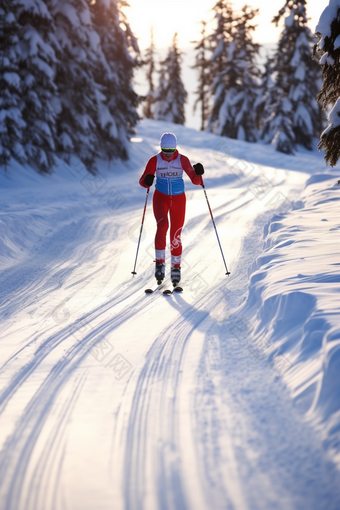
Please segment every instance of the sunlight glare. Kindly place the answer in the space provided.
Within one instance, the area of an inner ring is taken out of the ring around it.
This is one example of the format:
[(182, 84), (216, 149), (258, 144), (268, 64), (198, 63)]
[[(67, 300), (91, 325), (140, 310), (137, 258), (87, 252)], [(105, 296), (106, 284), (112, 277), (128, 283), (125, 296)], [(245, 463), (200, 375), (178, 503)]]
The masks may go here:
[[(130, 8), (124, 9), (134, 34), (138, 37), (140, 49), (144, 49), (150, 45), (150, 29), (154, 27), (154, 37), (155, 43), (158, 48), (168, 47), (171, 43), (174, 33), (178, 32), (179, 47), (186, 48), (191, 46), (190, 42), (200, 37), (200, 23), (203, 19), (208, 22), (213, 22), (213, 14), (212, 9), (218, 0), (197, 0), (193, 1), (173, 0), (171, 2), (163, 0), (147, 0), (143, 2), (139, 0), (129, 0)], [(277, 28), (270, 22), (284, 4), (286, 0), (271, 0), (270, 4), (267, 0), (244, 0), (232, 2), (235, 10), (240, 9), (246, 4), (260, 9), (260, 15), (254, 20), (258, 26), (254, 34), (254, 40), (262, 44), (276, 41), (282, 28)], [(309, 0), (307, 4), (307, 12), (311, 19), (309, 25), (313, 32), (323, 9), (328, 5), (328, 0)]]

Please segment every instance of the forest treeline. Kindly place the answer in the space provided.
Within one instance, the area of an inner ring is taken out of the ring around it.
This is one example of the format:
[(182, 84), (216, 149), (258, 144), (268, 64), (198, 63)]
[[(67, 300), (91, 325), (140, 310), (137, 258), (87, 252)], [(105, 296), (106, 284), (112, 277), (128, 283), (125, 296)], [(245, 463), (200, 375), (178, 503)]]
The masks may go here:
[[(117, 0), (2, 0), (0, 8), (0, 165), (6, 169), (11, 157), (42, 172), (52, 172), (57, 157), (70, 161), (76, 155), (90, 172), (96, 173), (96, 159), (128, 158), (128, 145), (139, 119), (138, 108), (142, 102), (143, 117), (184, 124), (187, 95), (181, 76), (183, 55), (179, 47), (176, 33), (165, 58), (156, 63), (156, 50), (152, 33), (150, 46), (142, 56), (125, 14), (126, 2)], [(299, 144), (311, 151), (315, 137), (321, 137), (319, 148), (325, 150), (326, 161), (334, 165), (339, 158), (340, 107), (339, 103), (340, 0), (332, 0), (321, 16), (315, 36), (308, 27), (307, 0), (283, 0), (284, 5), (271, 21), (282, 28), (276, 50), (260, 60), (260, 45), (253, 40), (257, 10), (246, 5), (238, 11), (228, 0), (219, 0), (207, 16), (210, 21), (202, 21), (200, 37), (194, 42), (197, 83), (195, 106), (200, 112), (200, 129), (222, 136), (253, 142), (272, 144), (276, 150), (292, 155)], [(137, 96), (133, 86), (134, 70), (144, 65), (149, 90), (145, 97)], [(327, 130), (325, 120), (326, 109), (331, 110)]]

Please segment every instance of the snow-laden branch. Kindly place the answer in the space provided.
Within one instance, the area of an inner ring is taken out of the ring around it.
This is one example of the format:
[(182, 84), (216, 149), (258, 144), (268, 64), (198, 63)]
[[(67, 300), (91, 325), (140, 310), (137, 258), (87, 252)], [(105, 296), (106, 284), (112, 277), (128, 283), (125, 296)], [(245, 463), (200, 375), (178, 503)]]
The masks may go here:
[(340, 0), (330, 0), (329, 4), (324, 10), (316, 27), (316, 34), (320, 40), (314, 49), (314, 55), (318, 53), (320, 58), (319, 62), (322, 67), (323, 79), (323, 85), (317, 97), (318, 101), (322, 101), (324, 109), (329, 106), (333, 106), (328, 118), (329, 125), (326, 130), (322, 133), (319, 145), (319, 150), (325, 150), (325, 161), (334, 167), (340, 157), (340, 86), (339, 82), (340, 66)]

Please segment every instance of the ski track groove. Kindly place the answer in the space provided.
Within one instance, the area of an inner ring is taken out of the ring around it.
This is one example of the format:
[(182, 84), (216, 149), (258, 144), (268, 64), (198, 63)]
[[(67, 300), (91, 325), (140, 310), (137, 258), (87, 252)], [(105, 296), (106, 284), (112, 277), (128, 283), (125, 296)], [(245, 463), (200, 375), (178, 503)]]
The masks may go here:
[[(25, 495), (25, 510), (35, 510), (39, 508), (49, 508), (48, 493), (49, 489), (46, 483), (44, 487), (44, 481), (53, 479), (51, 473), (53, 470), (53, 464), (59, 456), (59, 450), (63, 453), (63, 439), (65, 434), (68, 421), (86, 378), (87, 373), (83, 375), (71, 385), (70, 397), (66, 398), (61, 411), (57, 417), (52, 430), (40, 456), (37, 464), (27, 483), (29, 490)], [(46, 404), (46, 413), (41, 418), (41, 424), (37, 423), (25, 445), (24, 449), (21, 450), (20, 459), (18, 460), (7, 497), (6, 509), (17, 509), (21, 508), (20, 503), (22, 496), (21, 490), (25, 481), (27, 469), (31, 459), (32, 452), (39, 438), (39, 436), (44, 424), (48, 418), (48, 413), (51, 409), (56, 399), (54, 398)], [(16, 431), (18, 435), (24, 435), (26, 430), (30, 425), (30, 417), (21, 424), (21, 429)], [(29, 413), (34, 415), (38, 410), (33, 405)], [(41, 401), (45, 398), (42, 390)], [(57, 480), (53, 482), (56, 486)]]
[[(226, 481), (222, 472), (223, 461), (220, 456), (224, 449), (220, 443), (220, 431), (230, 429), (223, 422), (223, 416), (225, 413), (225, 409), (219, 409), (218, 401), (218, 397), (221, 393), (221, 387), (217, 388), (212, 375), (216, 373), (216, 367), (220, 368), (220, 359), (216, 354), (219, 350), (218, 345), (210, 331), (216, 326), (212, 325), (208, 330), (199, 365), (198, 372), (200, 375), (197, 379), (197, 390), (195, 394), (192, 412), (195, 414), (195, 442), (201, 450), (200, 455), (202, 462), (199, 464), (201, 479), (206, 496), (206, 504), (215, 509), (230, 509), (234, 508), (233, 502), (229, 495)], [(215, 350), (213, 353), (207, 347), (208, 340), (215, 341)], [(228, 466), (229, 471), (235, 470), (235, 466), (230, 461), (230, 453), (228, 452), (229, 461)], [(245, 505), (240, 508), (247, 508)], [(208, 382), (204, 381), (208, 378)]]
[[(60, 289), (79, 265), (77, 261), (81, 260), (82, 265), (95, 260), (107, 246), (110, 241), (118, 236), (119, 224), (104, 222), (107, 229), (104, 236), (100, 238), (103, 225), (99, 223), (101, 218), (93, 217), (90, 225), (85, 223), (85, 219), (80, 219), (78, 223), (64, 226), (62, 230), (67, 229), (66, 234), (61, 241), (60, 237), (61, 231), (57, 232), (47, 250), (42, 252), (39, 256), (39, 269), (34, 260), (23, 268), (14, 267), (4, 273), (5, 277), (1, 278), (0, 295), (0, 300), (3, 304), (0, 308), (1, 317), (6, 318), (41, 301), (56, 289)], [(117, 266), (116, 258), (117, 252), (111, 245), (110, 258), (114, 265), (112, 269), (112, 274)], [(66, 268), (62, 267), (65, 259), (70, 259), (71, 256), (73, 260)], [(76, 282), (63, 288), (65, 290), (78, 283)], [(50, 270), (52, 259), (56, 259), (53, 266)], [(88, 279), (91, 275), (84, 278)]]
[[(5, 491), (6, 510), (17, 510), (27, 470), (31, 456), (42, 429), (57, 398), (76, 370), (89, 354), (85, 349), (87, 345), (94, 346), (93, 339), (99, 334), (99, 342), (104, 334), (114, 330), (137, 314), (145, 310), (145, 305), (139, 281), (135, 280), (132, 287), (139, 290), (139, 295), (126, 307), (119, 313), (93, 329), (82, 341), (75, 344), (65, 354), (53, 367), (48, 375), (28, 404), (10, 436), (6, 441), (1, 452), (0, 469), (0, 494)], [(2, 393), (0, 399), (0, 413), (3, 412), (7, 403), (49, 353), (67, 338), (76, 325), (65, 327), (54, 336), (46, 340), (36, 351), (32, 360), (19, 370), (8, 386)], [(131, 296), (131, 288), (130, 284), (122, 294), (80, 318), (76, 323), (88, 322), (109, 311), (114, 306)], [(41, 473), (49, 461), (51, 454), (50, 450), (46, 458), (40, 457), (41, 466), (37, 466), (33, 477), (36, 481), (39, 477), (37, 473)], [(39, 495), (30, 497), (30, 506), (26, 510), (35, 510), (45, 507), (35, 506)], [(60, 422), (54, 428), (54, 433), (70, 413), (68, 402)], [(80, 391), (77, 385), (73, 390), (77, 398)], [(48, 440), (57, 449), (58, 444), (55, 444), (53, 437)], [(13, 456), (13, 451), (17, 452), (15, 459)], [(74, 400), (71, 405), (76, 405)], [(38, 494), (38, 490), (32, 494)]]
[[(184, 310), (180, 303), (184, 303), (182, 294), (174, 295), (171, 300), (172, 305), (177, 308), (180, 315), (170, 327), (165, 327), (146, 354), (145, 362), (135, 383), (131, 379), (131, 384), (135, 384), (131, 407), (128, 411), (128, 420), (125, 435), (121, 440), (125, 445), (124, 462), (124, 483), (123, 487), (125, 506), (125, 510), (147, 510), (151, 509), (174, 510), (188, 510), (192, 508), (181, 480), (181, 452), (178, 438), (179, 416), (177, 410), (177, 397), (180, 391), (181, 367), (185, 351), (191, 335), (209, 315), (221, 301), (221, 296), (225, 297), (226, 281), (222, 280)], [(199, 475), (205, 501), (201, 508), (213, 508), (234, 509), (234, 505), (228, 493), (228, 486), (220, 469), (216, 468), (215, 461), (219, 446), (218, 428), (211, 437), (214, 450), (209, 453), (209, 457), (199, 457)], [(243, 260), (241, 264), (233, 269), (233, 275), (227, 281), (227, 292), (236, 287), (236, 292), (233, 301), (233, 308), (238, 306), (240, 299), (239, 285), (247, 285), (247, 261)], [(247, 241), (255, 248), (261, 246), (261, 236), (262, 226), (250, 235)], [(192, 416), (196, 415), (198, 398), (195, 392), (192, 404)], [(156, 494), (157, 500), (152, 506), (147, 500), (148, 492)], [(213, 420), (210, 407), (206, 410), (204, 418), (209, 421)], [(151, 469), (153, 486), (146, 491), (147, 481), (150, 476)], [(203, 354), (196, 369), (197, 378), (203, 376), (199, 372)], [(191, 433), (197, 438), (199, 433), (193, 424)], [(211, 478), (211, 484), (206, 484), (207, 476)], [(224, 416), (218, 416), (220, 424)], [(217, 507), (211, 506), (213, 499)], [(250, 259), (253, 260), (253, 251), (251, 251)], [(207, 332), (209, 336), (212, 325)], [(219, 409), (215, 409), (216, 417)], [(198, 449), (194, 455), (199, 455)], [(198, 380), (197, 387), (201, 387)], [(158, 410), (156, 415), (154, 409)]]
[[(31, 456), (40, 434), (52, 408), (56, 397), (61, 389), (69, 379), (73, 372), (73, 365), (67, 367), (66, 371), (61, 361), (51, 370), (52, 371), (31, 400), (15, 427), (14, 431), (6, 441), (5, 445), (1, 453), (0, 472), (0, 491), (5, 493), (3, 497), (6, 510), (18, 510), (21, 508), (20, 504), (27, 471)], [(74, 397), (71, 396), (65, 403), (66, 410), (78, 394), (77, 387), (82, 383), (81, 379), (72, 386)], [(34, 484), (30, 483), (29, 498), (31, 493), (35, 489)], [(63, 420), (63, 416), (59, 420), (60, 425)], [(50, 456), (51, 452), (48, 450), (46, 455)], [(55, 439), (52, 436), (50, 443)], [(13, 457), (13, 452), (17, 453)]]
[[(130, 410), (125, 441), (124, 482), (125, 510), (140, 510), (147, 508), (145, 500), (145, 490), (147, 479), (147, 468), (144, 461), (152, 462), (153, 482), (157, 488), (154, 492), (157, 496), (157, 508), (164, 510), (184, 510), (188, 508), (185, 491), (182, 485), (180, 474), (180, 457), (178, 435), (177, 393), (179, 389), (181, 366), (185, 349), (192, 333), (209, 314), (204, 308), (206, 302), (217, 305), (218, 299), (215, 288), (194, 303), (198, 308), (188, 308), (179, 320), (162, 331), (147, 353), (145, 363), (138, 377)], [(166, 443), (162, 444), (163, 438), (167, 438)], [(173, 458), (169, 465), (168, 457)], [(159, 409), (154, 414), (153, 409)]]
[[(90, 322), (131, 296), (132, 292), (137, 290), (142, 293), (140, 287), (141, 285), (139, 281), (132, 279), (120, 285), (122, 289), (126, 286), (122, 293), (119, 293), (120, 288), (116, 289), (118, 293), (117, 297), (98, 307), (92, 311), (85, 314), (75, 321), (72, 325), (68, 325), (51, 337), (47, 338), (37, 349), (33, 354), (33, 358), (18, 371), (11, 380), (7, 387), (0, 394), (0, 414), (10, 399), (23, 383), (49, 354), (55, 348), (66, 339), (76, 329), (79, 324)], [(20, 354), (26, 349), (35, 343), (41, 335), (39, 332), (39, 335), (34, 337), (23, 347), (14, 353), (0, 369), (0, 377), (5, 368)], [(117, 322), (117, 327), (124, 321), (129, 312), (121, 311), (122, 319), (119, 319), (120, 315), (116, 316)], [(138, 296), (135, 301), (128, 307), (129, 311), (136, 301), (138, 311), (142, 311), (144, 303), (138, 306), (138, 301), (140, 301), (140, 296)]]
[[(73, 386), (73, 390), (70, 393), (69, 403), (66, 399), (50, 434), (49, 441), (44, 448), (36, 467), (32, 475), (30, 485), (33, 489), (26, 500), (27, 510), (41, 508), (50, 508), (50, 501), (48, 501), (47, 487), (48, 487), (47, 481), (53, 479), (54, 464), (57, 464), (59, 468), (58, 471), (60, 475), (62, 464), (62, 460), (64, 453), (66, 443), (65, 438), (66, 430), (68, 422), (86, 380), (89, 371), (86, 371)], [(53, 488), (50, 491), (57, 493), (59, 477), (56, 477)], [(52, 500), (57, 502), (57, 496)]]

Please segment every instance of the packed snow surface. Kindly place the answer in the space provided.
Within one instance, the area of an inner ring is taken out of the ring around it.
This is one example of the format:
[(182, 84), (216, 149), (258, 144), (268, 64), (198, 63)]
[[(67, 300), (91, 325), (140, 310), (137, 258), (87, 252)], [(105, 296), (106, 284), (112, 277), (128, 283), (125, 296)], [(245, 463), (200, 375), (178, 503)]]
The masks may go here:
[[(76, 161), (70, 166), (60, 163), (56, 174), (43, 177), (14, 163), (0, 178), (0, 310), (2, 326), (0, 336), (0, 510), (121, 510), (199, 510), (222, 509), (251, 510), (336, 510), (340, 508), (339, 465), (340, 398), (339, 237), (338, 202), (340, 193), (335, 172), (326, 171), (321, 153), (301, 151), (294, 156), (282, 155), (269, 146), (226, 139), (163, 122), (143, 121), (131, 145), (129, 163), (101, 164), (100, 173), (95, 179)], [(144, 289), (153, 283), (155, 221), (149, 199), (135, 278), (132, 274), (146, 191), (137, 184), (148, 159), (158, 151), (159, 138), (164, 131), (175, 131), (182, 153), (205, 166), (205, 184), (231, 277), (227, 277), (202, 189), (186, 181), (187, 206), (182, 267), (184, 292), (176, 295), (144, 294)]]

